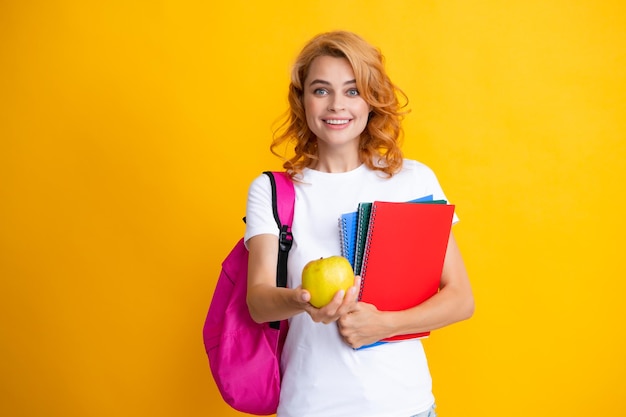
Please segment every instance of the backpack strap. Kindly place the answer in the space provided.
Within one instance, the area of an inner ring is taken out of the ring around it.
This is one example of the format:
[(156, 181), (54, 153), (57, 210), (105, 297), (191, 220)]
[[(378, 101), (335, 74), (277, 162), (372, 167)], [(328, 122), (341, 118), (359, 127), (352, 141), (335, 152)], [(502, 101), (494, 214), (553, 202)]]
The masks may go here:
[[(277, 267), (276, 286), (285, 288), (287, 283), (287, 266), (288, 254), (293, 242), (293, 236), (291, 230), (294, 215), (295, 195), (295, 191), (292, 180), (286, 172), (273, 172), (267, 171), (263, 173), (269, 177), (272, 189), (272, 204), (274, 217), (279, 228), (279, 249)], [(280, 329), (280, 322), (271, 322), (270, 326), (276, 329)]]

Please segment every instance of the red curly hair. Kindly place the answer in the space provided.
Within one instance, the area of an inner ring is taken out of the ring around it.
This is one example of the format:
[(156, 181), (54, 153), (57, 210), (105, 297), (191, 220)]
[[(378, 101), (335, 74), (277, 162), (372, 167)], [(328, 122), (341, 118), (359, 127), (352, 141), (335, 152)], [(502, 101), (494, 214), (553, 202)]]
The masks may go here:
[[(284, 116), (285, 120), (274, 133), (274, 138), (270, 148), (275, 155), (281, 157), (277, 150), (280, 145), (294, 143), (294, 156), (285, 160), (283, 166), (292, 177), (300, 173), (317, 159), (317, 139), (307, 125), (303, 100), (303, 84), (308, 74), (311, 64), (315, 58), (322, 56), (346, 58), (352, 67), (360, 95), (372, 108), (366, 128), (361, 135), (359, 148), (360, 158), (370, 169), (382, 171), (391, 177), (401, 169), (403, 160), (400, 144), (403, 133), (401, 122), (406, 112), (402, 110), (408, 102), (406, 95), (392, 83), (384, 68), (384, 57), (379, 50), (354, 33), (343, 31), (334, 31), (317, 35), (306, 44), (297, 58), (292, 70), (288, 96), (289, 108)], [(400, 104), (398, 96), (403, 97), (404, 103)]]

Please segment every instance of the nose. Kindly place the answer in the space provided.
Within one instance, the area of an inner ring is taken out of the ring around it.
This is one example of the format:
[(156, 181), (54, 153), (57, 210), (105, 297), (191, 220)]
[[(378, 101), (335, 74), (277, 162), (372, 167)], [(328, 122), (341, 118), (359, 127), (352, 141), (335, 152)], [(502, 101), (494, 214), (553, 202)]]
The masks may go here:
[(345, 109), (345, 105), (343, 102), (343, 97), (340, 95), (335, 95), (330, 98), (328, 105), (328, 110), (331, 111), (335, 112), (340, 111)]

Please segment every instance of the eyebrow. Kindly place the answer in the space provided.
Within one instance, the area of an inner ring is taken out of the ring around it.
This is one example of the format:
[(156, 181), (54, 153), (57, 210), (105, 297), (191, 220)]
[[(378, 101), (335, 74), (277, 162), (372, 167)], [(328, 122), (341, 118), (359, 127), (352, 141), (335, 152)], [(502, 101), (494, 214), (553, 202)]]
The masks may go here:
[[(330, 85), (331, 85), (331, 83), (327, 81), (319, 79), (314, 79), (316, 80), (312, 80), (309, 84), (309, 86), (311, 86), (315, 84)], [(356, 80), (354, 79), (344, 82), (343, 85), (346, 86), (344, 85), (356, 84)]]

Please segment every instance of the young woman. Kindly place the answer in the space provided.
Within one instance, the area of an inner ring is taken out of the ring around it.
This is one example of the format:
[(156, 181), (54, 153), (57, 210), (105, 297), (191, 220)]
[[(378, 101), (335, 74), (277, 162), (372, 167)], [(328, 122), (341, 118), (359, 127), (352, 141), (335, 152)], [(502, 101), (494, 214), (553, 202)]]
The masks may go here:
[(342, 213), (354, 211), (359, 202), (379, 200), (401, 202), (431, 194), (437, 199), (446, 199), (434, 173), (424, 164), (403, 158), (398, 142), (401, 135), (402, 109), (397, 96), (404, 96), (387, 77), (380, 51), (353, 33), (338, 31), (317, 35), (303, 48), (293, 68), (289, 92), (290, 113), (281, 131), (274, 139), (272, 150), (283, 143), (294, 141), (296, 154), (283, 165), (295, 181), (296, 199), (293, 227), (294, 242), (288, 259), (288, 288), (275, 288), (278, 231), (273, 217), (269, 179), (264, 174), (254, 180), (249, 189), (245, 238), (249, 253), (248, 304), (252, 317), (258, 322), (289, 319), (290, 327), (281, 360), (283, 376), (278, 417), (388, 417), (435, 416), (431, 377), (420, 339), (384, 344), (360, 350), (354, 349), (394, 335), (433, 330), (470, 317), (473, 313), (474, 303), (468, 276), (458, 247), (451, 232), (446, 254), (439, 293), (415, 308), (397, 312), (380, 312), (372, 305), (357, 301), (359, 278), (347, 292), (339, 291), (328, 305), (318, 309), (309, 304), (310, 294), (301, 287), (301, 271), (309, 260), (341, 254), (337, 220)]

